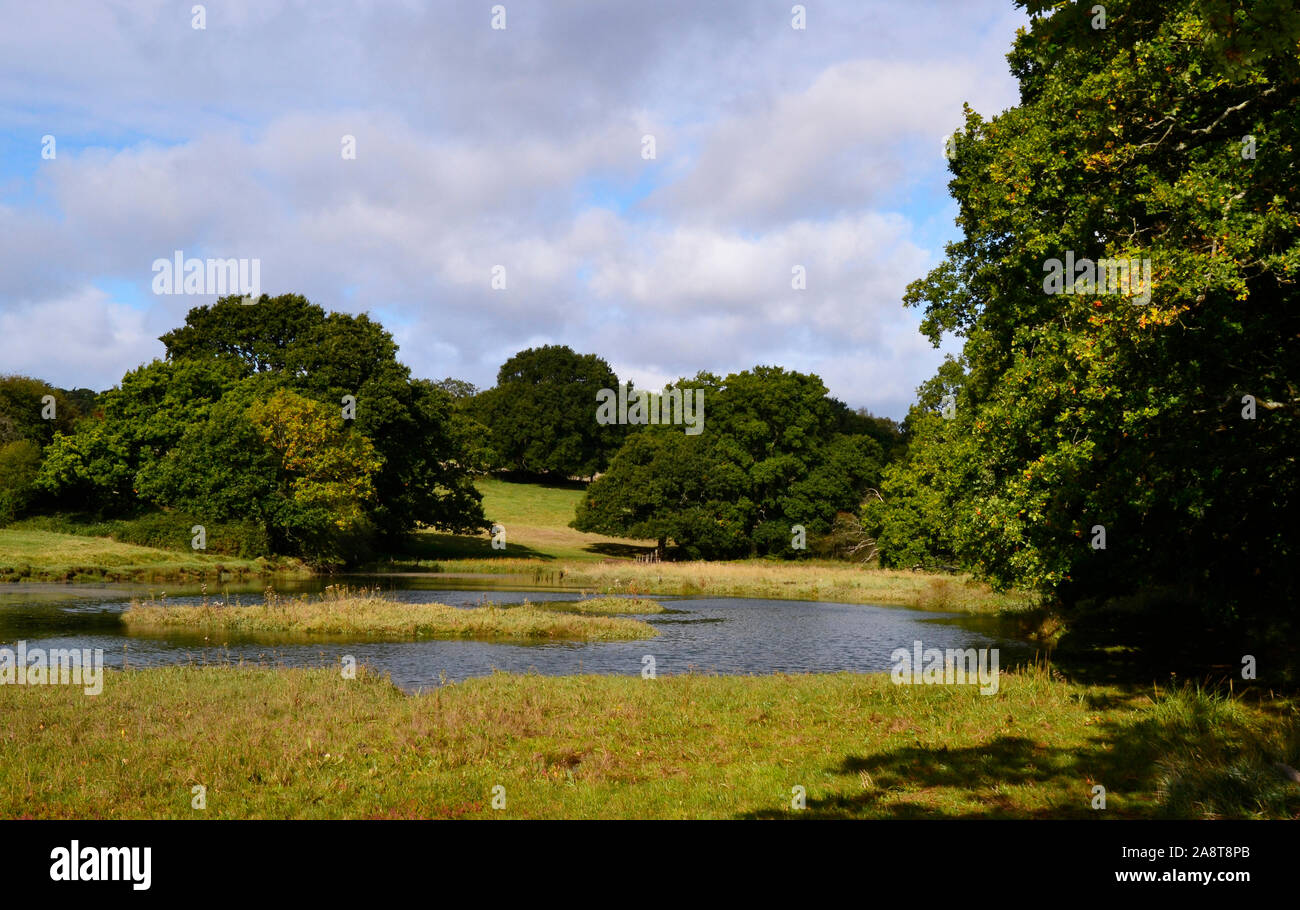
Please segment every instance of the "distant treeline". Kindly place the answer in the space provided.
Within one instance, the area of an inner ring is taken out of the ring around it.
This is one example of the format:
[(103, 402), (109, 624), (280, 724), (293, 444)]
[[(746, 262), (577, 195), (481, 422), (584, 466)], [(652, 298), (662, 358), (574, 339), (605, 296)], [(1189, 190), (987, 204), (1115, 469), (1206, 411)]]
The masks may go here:
[[(183, 326), (163, 336), (167, 357), (128, 372), (117, 386), (101, 394), (63, 391), (26, 376), (0, 380), (0, 522), (32, 514), (75, 515), (81, 523), (124, 528), (122, 516), (141, 516), (148, 541), (170, 532), (191, 541), (185, 522), (203, 525), (205, 546), (250, 557), (258, 547), (327, 565), (353, 563), (401, 545), (402, 536), (420, 527), (472, 533), (487, 526), (472, 476), (499, 470), (553, 480), (595, 477), (574, 526), (615, 535), (656, 538), (675, 555), (710, 558), (837, 553), (846, 522), (856, 530), (862, 501), (905, 446), (901, 427), (832, 399), (818, 377), (766, 366), (720, 378), (707, 372), (673, 384), (701, 401), (695, 434), (680, 425), (598, 420), (600, 391), (618, 389), (620, 382), (604, 359), (556, 345), (521, 351), (501, 366), (496, 386), (481, 392), (465, 381), (412, 379), (389, 333), (368, 317), (327, 312), (294, 294), (246, 302), (236, 296), (191, 309)], [(621, 397), (637, 401), (642, 393), (626, 383)]]

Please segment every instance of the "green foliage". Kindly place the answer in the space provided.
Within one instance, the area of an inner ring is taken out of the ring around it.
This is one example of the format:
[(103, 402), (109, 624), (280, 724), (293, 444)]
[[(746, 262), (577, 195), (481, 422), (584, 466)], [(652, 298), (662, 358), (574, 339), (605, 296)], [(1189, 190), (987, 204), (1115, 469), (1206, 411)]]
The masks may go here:
[(600, 426), (595, 419), (599, 389), (618, 389), (618, 380), (607, 362), (593, 354), (579, 355), (567, 346), (549, 345), (519, 352), (501, 365), (495, 387), (477, 395), (473, 410), (478, 423), (491, 429), (491, 448), (496, 460), (496, 466), (536, 474), (589, 477), (603, 470), (627, 434), (623, 426)]
[(175, 445), (138, 474), (138, 493), (145, 500), (221, 520), (250, 518), (269, 529), (283, 521), (281, 500), (286, 492), (280, 485), (281, 465), (275, 452), (264, 440), (249, 416), (247, 407), (233, 396), (229, 401), (220, 402), (210, 409), (202, 420), (189, 426)]
[[(330, 563), (368, 557), (373, 537), (396, 538), (423, 524), (455, 531), (476, 530), (486, 525), (468, 470), (472, 459), (461, 450), (452, 422), (452, 396), (432, 383), (411, 378), (390, 335), (368, 317), (329, 313), (294, 294), (243, 304), (235, 297), (190, 310), (184, 326), (163, 336), (169, 356), (129, 372), (119, 386), (98, 397), (95, 415), (52, 441), (36, 482), (46, 508), (90, 509), (109, 515), (133, 514), (150, 505), (201, 516), (209, 522), (254, 521), (276, 551)], [(355, 420), (342, 411), (346, 395), (355, 401)]]
[(21, 439), (0, 445), (0, 525), (8, 524), (22, 513), (35, 493), (34, 483), (40, 467), (41, 455), (39, 446), (31, 440)]
[(116, 541), (165, 550), (188, 550), (191, 546), (193, 525), (202, 524), (206, 532), (206, 554), (232, 556), (251, 559), (270, 553), (270, 543), (263, 528), (253, 521), (215, 521), (209, 516), (200, 516), (173, 510), (150, 510), (134, 515), (108, 519), (85, 513), (56, 513), (25, 518), (13, 526), (17, 529), (110, 538)]
[[(42, 381), (25, 376), (9, 375), (0, 377), (0, 446), (18, 440), (30, 440), (42, 447), (49, 444), (57, 433), (69, 433), (81, 413), (69, 394)], [(52, 396), (54, 400), (54, 415), (52, 419), (45, 418), (45, 396)]]
[[(1297, 588), (1295, 452), (1300, 442), (1300, 325), (1300, 192), (1295, 169), (1300, 128), (1300, 14), (1291, 3), (1217, 0), (1135, 0), (1106, 4), (1107, 28), (1093, 29), (1086, 5), (1025, 4), (1035, 17), (1008, 57), (1021, 85), (1021, 104), (988, 121), (969, 110), (950, 165), (964, 238), (948, 246), (946, 262), (909, 288), (906, 303), (925, 307), (924, 329), (936, 343), (944, 331), (965, 337), (963, 376), (952, 421), (915, 420), (909, 463), (886, 478), (884, 513), (873, 513), (888, 552), (910, 560), (906, 537), (931, 554), (949, 547), (993, 584), (1033, 587), (1068, 604), (1153, 587), (1180, 589), (1185, 600), (1281, 629), (1294, 622)], [(1076, 257), (1151, 260), (1152, 295), (1045, 294), (1045, 261)], [(1259, 401), (1256, 420), (1241, 417), (1245, 394)], [(1107, 549), (1091, 546), (1095, 525), (1106, 527)], [(1255, 158), (1242, 155), (1253, 136)]]
[(174, 362), (154, 361), (126, 373), (120, 385), (99, 396), (98, 415), (80, 423), (75, 433), (57, 436), (48, 448), (37, 485), (45, 492), (47, 508), (75, 510), (94, 509), (121, 515), (139, 508), (137, 475), (148, 472), (157, 460), (177, 445), (188, 428), (205, 422), (210, 408), (237, 385), (240, 371), (232, 364), (220, 361)]
[(409, 369), (396, 360), (397, 346), (388, 332), (366, 315), (332, 314), (294, 294), (263, 298), (251, 307), (232, 297), (190, 311), (184, 327), (162, 337), (171, 360), (212, 359), (234, 362), (245, 375), (266, 374), (305, 396), (339, 409), (345, 396), (356, 398), (356, 429), (372, 443), (383, 465), (373, 480), (376, 495), (368, 517), (382, 537), (395, 538), (422, 524), (454, 531), (476, 530), (486, 526), (469, 471), (475, 460), (460, 449), (452, 423), (452, 396), (431, 382), (411, 379)]
[(273, 299), (263, 294), (255, 305), (241, 305), (239, 297), (222, 298), (215, 305), (192, 308), (187, 315), (185, 325), (165, 334), (160, 339), (166, 347), (168, 359), (173, 361), (206, 359), (212, 357), (227, 358), (238, 363), (247, 371), (285, 373), (296, 353), (314, 340), (313, 336), (325, 321), (325, 311), (299, 295), (283, 295)]
[(777, 367), (760, 367), (722, 379), (706, 374), (676, 384), (679, 389), (704, 389), (705, 414), (702, 434), (692, 436), (673, 425), (648, 426), (629, 436), (606, 472), (590, 486), (573, 524), (576, 529), (620, 536), (673, 540), (685, 556), (711, 558), (772, 554), (796, 555), (792, 547), (793, 525), (802, 524), (810, 538), (830, 532), (838, 511), (858, 509), (866, 489), (878, 480), (882, 462), (880, 445), (869, 436), (838, 433), (843, 407), (826, 396), (826, 388), (816, 376), (789, 372)]

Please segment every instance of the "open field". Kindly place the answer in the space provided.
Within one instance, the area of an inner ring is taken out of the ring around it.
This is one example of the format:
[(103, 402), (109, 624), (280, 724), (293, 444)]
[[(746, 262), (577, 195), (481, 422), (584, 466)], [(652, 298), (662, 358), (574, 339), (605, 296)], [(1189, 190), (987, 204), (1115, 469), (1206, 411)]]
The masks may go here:
[[(85, 696), (77, 686), (1, 686), (0, 817), (410, 818), (1059, 817), (1300, 817), (1300, 787), (1278, 774), (1273, 762), (1299, 763), (1300, 733), (1293, 701), (1228, 699), (1191, 690), (1142, 691), (1064, 683), (1043, 666), (1003, 675), (998, 695), (982, 696), (970, 686), (896, 686), (887, 675), (560, 677), (497, 674), (409, 697), (371, 673), (344, 680), (337, 670), (172, 667), (108, 673), (101, 696)], [(192, 787), (206, 786), (207, 809), (191, 809)], [(1094, 785), (1106, 787), (1106, 809), (1091, 809)], [(806, 809), (791, 808), (796, 785), (806, 791)], [(492, 809), (493, 787), (504, 787), (505, 808)]]
[(616, 538), (577, 531), (568, 526), (584, 493), (580, 485), (556, 485), (519, 482), (490, 477), (479, 477), (474, 484), (482, 494), (485, 515), (491, 521), (502, 524), (506, 533), (506, 550), (492, 550), (490, 535), (467, 536), (428, 532), (417, 537), (405, 560), (512, 558), (522, 556), (551, 560), (594, 561), (611, 558), (627, 558), (653, 550), (655, 541)]
[(607, 594), (707, 595), (821, 600), (910, 606), (924, 609), (986, 612), (1023, 610), (1034, 604), (1029, 596), (1018, 592), (999, 594), (963, 575), (872, 569), (828, 560), (637, 563), (623, 557), (653, 549), (654, 541), (626, 541), (583, 534), (567, 527), (582, 490), (488, 479), (477, 481), (488, 516), (506, 526), (506, 549), (491, 551), (488, 536), (472, 537), (430, 533), (420, 535), (410, 553), (386, 564), (388, 568), (421, 571), (523, 574), (539, 582), (574, 584)]
[[(284, 597), (272, 594), (261, 604), (215, 603), (193, 606), (168, 606), (161, 602), (134, 602), (121, 618), (128, 627), (138, 631), (183, 629), (203, 632), (345, 636), (356, 639), (466, 638), (521, 641), (534, 640), (606, 641), (648, 639), (659, 634), (651, 625), (632, 619), (585, 614), (581, 607), (566, 610), (548, 609), (536, 604), (459, 608), (441, 604), (396, 602), (371, 592), (352, 592), (330, 589), (321, 597)], [(592, 613), (615, 612), (610, 606), (597, 603), (588, 609)], [(654, 612), (628, 609), (618, 612)]]
[(21, 581), (60, 581), (67, 580), (114, 581), (214, 577), (227, 573), (235, 577), (257, 575), (273, 571), (305, 572), (295, 560), (257, 560), (201, 554), (191, 550), (160, 549), (116, 541), (106, 537), (94, 537), (38, 530), (0, 528), (0, 580)]

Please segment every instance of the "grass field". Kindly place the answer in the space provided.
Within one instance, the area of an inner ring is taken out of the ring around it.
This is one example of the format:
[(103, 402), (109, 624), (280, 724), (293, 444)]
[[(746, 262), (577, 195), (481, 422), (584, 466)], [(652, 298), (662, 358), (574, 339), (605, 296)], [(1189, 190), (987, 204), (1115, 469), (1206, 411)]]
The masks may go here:
[(555, 485), (519, 482), (491, 477), (476, 479), (476, 486), (482, 494), (485, 517), (505, 527), (505, 550), (492, 550), (490, 535), (467, 536), (430, 532), (420, 535), (412, 548), (405, 556), (409, 560), (532, 558), (547, 560), (588, 561), (634, 556), (654, 550), (655, 541), (622, 539), (576, 531), (568, 526), (584, 493), (581, 486), (572, 484)]
[[(895, 686), (886, 675), (604, 677), (497, 674), (410, 697), (365, 671), (348, 681), (336, 670), (174, 667), (109, 673), (99, 696), (87, 696), (76, 686), (1, 686), (0, 817), (151, 818), (438, 818), (1135, 817), (1300, 817), (1300, 787), (1282, 778), (1272, 763), (1298, 764), (1297, 706), (1287, 701), (1251, 702), (1187, 690), (1138, 692), (1063, 682), (1041, 667), (1005, 675), (995, 697), (966, 686)], [(206, 787), (206, 810), (190, 808), (195, 786)], [(1106, 809), (1091, 808), (1096, 785), (1106, 787)], [(794, 787), (804, 788), (806, 809), (793, 808)], [(491, 807), (496, 787), (506, 805)]]
[(1020, 593), (998, 593), (966, 576), (868, 568), (830, 561), (789, 562), (769, 560), (747, 560), (724, 562), (636, 563), (628, 561), (574, 561), (545, 562), (534, 559), (505, 560), (444, 560), (426, 564), (426, 568), (454, 572), (522, 574), (539, 583), (564, 583), (604, 594), (701, 595), (795, 599), (911, 606), (923, 609), (975, 612), (1024, 611), (1033, 606), (1032, 598)]
[(188, 550), (159, 549), (116, 541), (106, 537), (95, 537), (28, 529), (0, 528), (0, 580), (18, 581), (81, 580), (158, 580), (185, 577), (216, 577), (224, 573), (236, 576), (253, 575), (269, 571), (303, 571), (293, 560), (281, 560), (274, 563), (228, 556), (212, 556)]
[[(585, 614), (615, 612), (614, 602), (591, 601), (585, 609), (579, 604), (563, 610), (532, 604), (459, 608), (441, 604), (396, 602), (373, 592), (356, 592), (331, 588), (322, 596), (285, 597), (269, 593), (262, 604), (207, 603), (194, 606), (169, 606), (162, 602), (133, 602), (121, 619), (132, 631), (183, 630), (231, 634), (256, 634), (279, 633), (310, 636), (342, 636), (354, 640), (384, 639), (388, 640), (468, 638), (519, 641), (548, 640), (598, 641), (649, 639), (659, 634), (650, 624), (629, 618)], [(617, 612), (654, 612), (663, 608), (650, 603), (654, 609), (638, 610), (635, 604), (624, 601), (629, 606)]]

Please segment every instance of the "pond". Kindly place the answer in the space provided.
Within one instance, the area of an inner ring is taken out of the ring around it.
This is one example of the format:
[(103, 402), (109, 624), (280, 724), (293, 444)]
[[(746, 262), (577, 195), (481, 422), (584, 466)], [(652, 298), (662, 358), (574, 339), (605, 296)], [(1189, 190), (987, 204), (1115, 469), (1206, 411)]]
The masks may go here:
[[(561, 675), (582, 673), (640, 675), (650, 655), (657, 675), (697, 672), (747, 674), (890, 671), (892, 651), (921, 642), (925, 648), (999, 648), (1002, 668), (1015, 658), (1028, 658), (1032, 650), (1026, 643), (990, 636), (967, 617), (884, 606), (728, 597), (655, 597), (668, 612), (641, 617), (660, 631), (656, 639), (630, 642), (549, 642), (524, 644), (466, 640), (356, 641), (277, 637), (272, 639), (189, 633), (128, 633), (118, 620), (133, 596), (145, 599), (166, 593), (167, 604), (197, 604), (204, 598), (198, 586), (108, 584), (104, 585), (28, 584), (0, 585), (0, 645), (11, 647), (23, 639), (28, 647), (104, 649), (104, 666), (136, 668), (176, 664), (204, 665), (238, 663), (275, 666), (337, 666), (345, 654), (389, 676), (408, 692), (500, 671)], [(577, 589), (529, 584), (503, 575), (485, 579), (431, 575), (367, 577), (332, 581), (379, 588), (394, 599), (469, 607), (485, 604), (578, 599)], [(245, 603), (260, 602), (263, 584), (244, 584), (208, 590), (208, 598), (233, 597)], [(277, 581), (276, 590), (285, 594), (320, 591), (330, 581)]]

